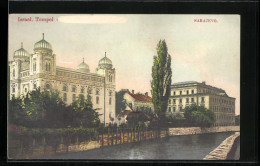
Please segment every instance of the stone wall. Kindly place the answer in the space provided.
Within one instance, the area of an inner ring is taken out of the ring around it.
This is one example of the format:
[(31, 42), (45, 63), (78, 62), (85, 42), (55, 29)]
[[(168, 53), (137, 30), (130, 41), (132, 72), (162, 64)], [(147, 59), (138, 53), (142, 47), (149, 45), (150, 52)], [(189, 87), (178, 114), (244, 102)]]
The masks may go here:
[(204, 128), (197, 127), (193, 127), (177, 128), (169, 128), (169, 134), (170, 136), (179, 135), (188, 135), (195, 134), (212, 133), (220, 132), (235, 131), (240, 131), (240, 126), (220, 126), (216, 127)]
[(228, 155), (230, 152), (233, 146), (236, 139), (239, 139), (240, 135), (240, 132), (236, 132), (236, 133), (227, 138), (215, 149), (206, 156), (203, 160), (227, 160)]

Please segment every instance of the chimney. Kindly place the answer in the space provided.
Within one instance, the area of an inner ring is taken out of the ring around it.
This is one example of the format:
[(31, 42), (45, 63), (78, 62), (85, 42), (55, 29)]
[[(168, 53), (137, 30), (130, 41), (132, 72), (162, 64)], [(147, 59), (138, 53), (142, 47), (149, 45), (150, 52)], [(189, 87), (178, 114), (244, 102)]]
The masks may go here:
[(145, 96), (148, 97), (148, 92), (147, 93), (146, 91)]
[(134, 94), (134, 90), (132, 90), (132, 94)]
[(205, 80), (204, 82), (203, 80), (202, 84), (206, 84)]

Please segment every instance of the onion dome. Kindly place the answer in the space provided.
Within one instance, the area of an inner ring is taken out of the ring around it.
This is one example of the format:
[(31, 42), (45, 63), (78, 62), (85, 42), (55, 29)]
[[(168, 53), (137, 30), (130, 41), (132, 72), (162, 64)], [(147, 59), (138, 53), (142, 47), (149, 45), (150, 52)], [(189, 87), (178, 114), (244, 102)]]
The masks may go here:
[(105, 57), (104, 57), (100, 60), (99, 61), (99, 67), (102, 68), (112, 68), (112, 61), (108, 58), (106, 56), (106, 51), (105, 53)]
[(39, 41), (34, 44), (34, 50), (41, 49), (45, 49), (52, 50), (52, 47), (50, 43), (45, 40), (44, 39), (44, 32), (43, 35), (43, 39)]
[(78, 65), (77, 70), (79, 70), (81, 72), (89, 73), (90, 72), (89, 67), (84, 61), (84, 57), (83, 60), (83, 62)]
[(23, 57), (29, 57), (30, 55), (23, 47), (23, 43), (21, 43), (21, 48), (19, 49), (14, 52), (14, 58)]

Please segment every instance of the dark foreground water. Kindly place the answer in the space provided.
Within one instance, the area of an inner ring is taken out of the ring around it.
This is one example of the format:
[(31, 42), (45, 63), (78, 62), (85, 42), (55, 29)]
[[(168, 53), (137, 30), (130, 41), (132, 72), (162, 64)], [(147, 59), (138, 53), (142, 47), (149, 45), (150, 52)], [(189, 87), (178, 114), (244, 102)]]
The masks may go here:
[(164, 160), (162, 159), (173, 160), (179, 160), (184, 159), (189, 160), (200, 160), (202, 159), (219, 145), (224, 140), (228, 137), (234, 133), (232, 132), (227, 132), (223, 133), (213, 133), (196, 135), (176, 136), (155, 140), (151, 140), (137, 143), (124, 144), (95, 149), (87, 151), (71, 153), (59, 155), (53, 155), (46, 158), (49, 159), (105, 159), (109, 160), (124, 159), (146, 159), (150, 160), (157, 159)]

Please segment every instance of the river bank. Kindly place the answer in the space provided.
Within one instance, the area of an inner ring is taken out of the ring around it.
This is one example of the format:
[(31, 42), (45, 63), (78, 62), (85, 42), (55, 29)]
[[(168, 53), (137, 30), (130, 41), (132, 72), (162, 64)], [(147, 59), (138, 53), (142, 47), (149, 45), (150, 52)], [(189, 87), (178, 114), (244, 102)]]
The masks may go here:
[(235, 160), (233, 159), (239, 160), (236, 158), (239, 158), (238, 154), (235, 153), (237, 153), (241, 150), (236, 148), (241, 147), (238, 145), (240, 142), (240, 132), (236, 132), (236, 133), (227, 138), (215, 149), (206, 156), (203, 160)]
[(220, 126), (216, 127), (205, 128), (197, 127), (193, 127), (177, 128), (169, 128), (169, 136), (180, 135), (192, 135), (196, 134), (213, 133), (223, 132), (236, 131), (234, 132), (240, 131), (240, 126)]

